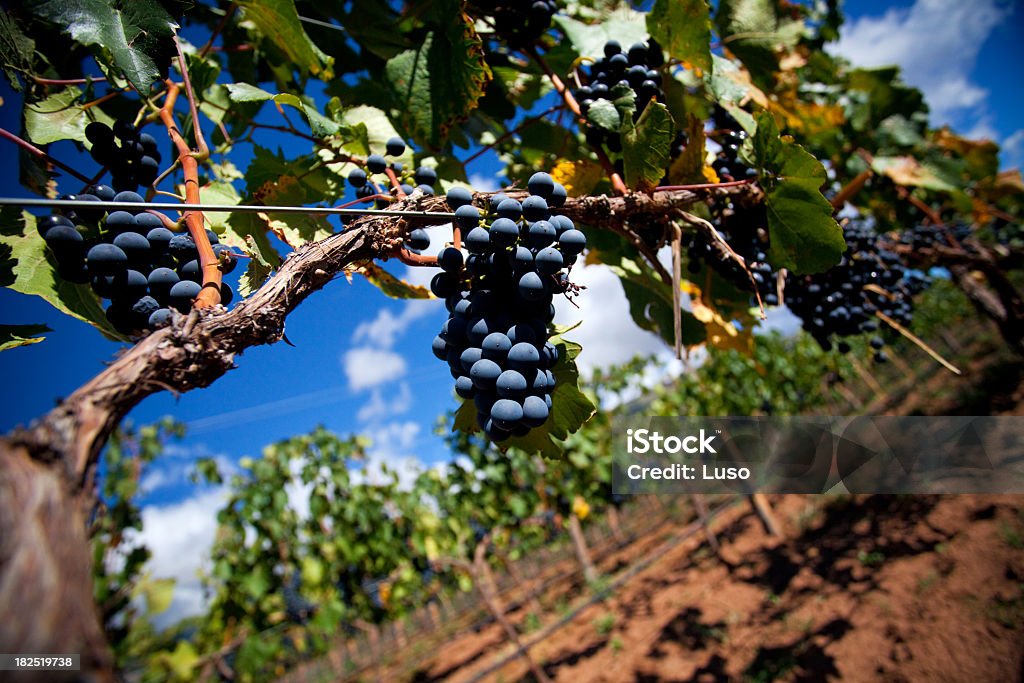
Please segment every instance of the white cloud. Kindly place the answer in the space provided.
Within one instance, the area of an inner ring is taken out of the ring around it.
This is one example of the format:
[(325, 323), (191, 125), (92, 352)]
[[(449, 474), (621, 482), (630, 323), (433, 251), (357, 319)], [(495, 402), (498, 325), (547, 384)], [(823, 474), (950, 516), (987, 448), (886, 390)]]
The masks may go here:
[(396, 314), (389, 309), (382, 308), (373, 320), (360, 323), (356, 328), (352, 337), (354, 343), (369, 343), (375, 346), (388, 349), (393, 348), (398, 337), (405, 333), (413, 322), (434, 313), (437, 309), (422, 300), (405, 301), (404, 307)]
[(911, 8), (892, 8), (880, 16), (864, 16), (848, 24), (841, 33), (840, 41), (829, 49), (849, 59), (857, 66), (898, 65), (902, 67), (904, 81), (922, 89), (933, 112), (934, 124), (946, 123), (959, 112), (974, 109), (983, 103), (989, 92), (970, 81), (970, 74), (975, 65), (982, 46), (994, 28), (1005, 19), (1009, 11), (1005, 3), (998, 0), (917, 0)]
[(501, 189), (498, 179), (491, 175), (484, 175), (480, 173), (474, 173), (469, 178), (469, 183), (473, 190), (479, 192), (493, 192)]
[(584, 352), (576, 360), (586, 376), (595, 368), (603, 368), (624, 363), (638, 355), (663, 355), (669, 352), (668, 346), (656, 335), (640, 328), (633, 322), (629, 309), (629, 304), (619, 279), (606, 265), (589, 265), (572, 269), (571, 278), (574, 283), (586, 287), (575, 300), (578, 308), (563, 297), (555, 297), (556, 314), (555, 322), (560, 325), (570, 325), (582, 320), (581, 325), (569, 334), (570, 338), (583, 346)]
[(384, 418), (397, 416), (407, 412), (411, 409), (413, 402), (413, 395), (408, 382), (401, 382), (398, 393), (386, 399), (381, 388), (374, 388), (369, 399), (362, 405), (357, 413), (357, 419), (362, 423), (370, 422)]
[(419, 423), (409, 421), (388, 423), (376, 429), (370, 430), (367, 434), (372, 440), (363, 468), (352, 472), (352, 482), (382, 483), (390, 478), (383, 473), (385, 467), (391, 472), (397, 473), (399, 485), (405, 488), (411, 488), (413, 481), (425, 468), (424, 463), (417, 453), (417, 447), (423, 440), (421, 436), (423, 429)]
[(1024, 168), (1024, 129), (1019, 129), (1006, 138), (1002, 143), (1001, 150), (1002, 160), (1005, 166), (1009, 167)]
[(217, 527), (216, 514), (227, 498), (226, 486), (204, 491), (184, 501), (162, 506), (149, 506), (142, 509), (142, 530), (136, 538), (153, 552), (148, 567), (155, 578), (175, 578), (172, 604), (169, 609), (154, 619), (158, 626), (167, 626), (187, 616), (203, 613), (205, 602), (198, 572), (207, 560)]
[(352, 391), (358, 391), (376, 386), (398, 378), (405, 374), (407, 369), (407, 363), (402, 356), (392, 351), (369, 348), (355, 348), (345, 352), (342, 357), (342, 365)]

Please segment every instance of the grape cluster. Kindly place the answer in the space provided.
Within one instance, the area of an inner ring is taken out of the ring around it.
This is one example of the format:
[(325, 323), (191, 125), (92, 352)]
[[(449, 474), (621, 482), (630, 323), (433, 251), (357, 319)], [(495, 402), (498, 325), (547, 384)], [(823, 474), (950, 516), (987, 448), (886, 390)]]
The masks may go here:
[[(37, 227), (57, 263), (57, 273), (62, 279), (79, 284), (89, 284), (97, 295), (112, 302), (106, 310), (107, 319), (117, 331), (126, 334), (161, 327), (170, 321), (172, 308), (187, 314), (201, 289), (202, 276), (196, 244), (188, 234), (177, 234), (166, 228), (156, 215), (142, 211), (107, 211), (98, 205), (96, 209), (77, 209), (38, 218)], [(144, 198), (132, 191), (115, 192), (110, 186), (96, 185), (71, 198), (79, 200), (141, 203)], [(207, 234), (223, 272), (230, 273), (237, 264), (233, 252), (219, 243), (216, 234), (208, 230)], [(223, 306), (231, 302), (233, 294), (228, 284), (222, 284), (220, 293)]]
[(552, 19), (558, 9), (556, 0), (535, 0), (531, 2), (520, 0), (474, 0), (471, 4), (479, 14), (492, 17), (495, 30), (501, 35), (508, 44), (514, 47), (527, 47), (537, 42), (550, 27)]
[[(484, 216), (472, 203), (472, 195), (464, 188), (454, 188), (446, 194), (449, 206), (454, 209), (468, 255), (453, 247), (444, 248), (437, 258), (442, 271), (431, 280), (431, 292), (445, 300), (450, 314), (431, 347), (437, 358), (448, 362), (458, 396), (475, 402), (479, 425), (490, 439), (500, 442), (512, 435), (521, 436), (548, 420), (556, 381), (552, 371), (559, 358), (558, 349), (548, 340), (554, 312), (553, 295), (571, 288), (566, 270), (572, 266), (586, 245), (586, 238), (567, 217), (551, 213), (565, 203), (566, 190), (546, 173), (535, 173), (528, 181), (529, 195), (521, 203), (500, 193), (492, 196)], [(408, 245), (422, 249), (430, 240), (423, 229), (411, 232)]]
[[(664, 94), (660, 86), (661, 76), (657, 68), (663, 64), (664, 58), (660, 47), (653, 40), (649, 44), (635, 43), (625, 53), (617, 41), (613, 40), (606, 43), (604, 47), (605, 57), (598, 60), (591, 66), (587, 79), (587, 84), (574, 91), (574, 95), (580, 106), (582, 112), (585, 116), (592, 105), (601, 99), (609, 102), (632, 91), (636, 98), (634, 120), (638, 120), (648, 103), (653, 100), (664, 102)], [(612, 133), (596, 127), (590, 127), (587, 132), (587, 139), (592, 144), (606, 144), (612, 152), (622, 149), (618, 133)]]
[(112, 185), (116, 191), (134, 191), (140, 186), (150, 186), (158, 177), (161, 158), (155, 138), (147, 133), (139, 133), (131, 123), (119, 120), (111, 127), (99, 121), (88, 124), (85, 129), (86, 138), (92, 143), (90, 153), (94, 160), (110, 170), (112, 174)]
[[(420, 166), (411, 174), (405, 171), (403, 164), (397, 161), (388, 162), (385, 156), (400, 157), (406, 151), (406, 144), (401, 138), (393, 137), (386, 142), (385, 155), (371, 154), (366, 158), (361, 167), (353, 168), (348, 175), (348, 182), (354, 187), (357, 198), (364, 199), (374, 195), (387, 193), (387, 189), (379, 192), (372, 175), (385, 174), (389, 168), (401, 182), (401, 188), (408, 195), (418, 190), (429, 196), (433, 196), (438, 178), (435, 168)], [(384, 182), (384, 187), (397, 195), (397, 190), (391, 186), (390, 178)], [(385, 200), (378, 200), (377, 207), (382, 208), (388, 204)]]
[[(911, 324), (913, 308), (912, 296), (930, 284), (930, 280), (922, 274), (906, 268), (899, 255), (880, 246), (878, 236), (870, 223), (857, 219), (844, 224), (844, 234), (848, 248), (838, 265), (824, 273), (807, 276), (789, 276), (785, 290), (786, 304), (803, 322), (804, 329), (810, 333), (826, 351), (832, 348), (831, 336), (843, 337), (866, 333), (877, 333), (880, 328), (875, 313), (880, 312), (904, 326)], [(868, 342), (875, 351), (874, 360), (880, 363), (889, 360), (884, 351), (885, 340), (876, 334)], [(840, 340), (837, 348), (842, 352), (849, 352), (849, 343)], [(864, 289), (870, 285), (876, 285), (880, 290)]]
[(766, 228), (767, 220), (764, 204), (750, 206), (729, 204), (721, 212), (718, 223), (719, 232), (735, 253), (743, 258), (749, 273), (734, 260), (721, 259), (703, 234), (695, 231), (684, 234), (682, 246), (686, 249), (688, 270), (692, 273), (699, 272), (704, 262), (722, 277), (740, 289), (750, 291), (752, 287), (751, 279), (765, 305), (773, 306), (778, 304), (776, 274), (772, 266), (767, 261), (768, 237)]

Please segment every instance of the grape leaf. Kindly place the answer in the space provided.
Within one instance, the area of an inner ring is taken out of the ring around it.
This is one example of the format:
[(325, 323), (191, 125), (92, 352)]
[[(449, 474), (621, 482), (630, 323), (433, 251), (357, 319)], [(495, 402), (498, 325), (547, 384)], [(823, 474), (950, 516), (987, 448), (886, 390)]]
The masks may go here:
[(613, 132), (618, 132), (620, 128), (622, 118), (618, 110), (613, 103), (603, 98), (599, 98), (591, 103), (587, 111), (587, 118), (590, 123), (599, 128)]
[(444, 28), (427, 33), (419, 47), (400, 53), (386, 63), (385, 75), (395, 103), (401, 114), (402, 124), (417, 141), (433, 146), (440, 146), (447, 140), (454, 124), (466, 118), (477, 106), (492, 75), (484, 56), (481, 41), (468, 17), (461, 13), (445, 24)]
[(0, 61), (7, 77), (13, 89), (20, 92), (23, 88), (17, 74), (31, 70), (35, 47), (35, 42), (22, 31), (13, 13), (5, 12), (0, 12)]
[(332, 135), (342, 134), (346, 132), (339, 123), (321, 114), (312, 103), (306, 102), (296, 95), (288, 93), (273, 94), (255, 86), (245, 83), (224, 84), (232, 102), (259, 102), (271, 100), (279, 104), (283, 104), (293, 107), (303, 114), (309, 124), (313, 137), (322, 138)]
[(238, 4), (245, 12), (246, 19), (252, 21), (262, 35), (272, 42), (288, 57), (288, 61), (295, 65), (304, 73), (316, 76), (325, 81), (333, 79), (333, 59), (321, 51), (311, 40), (303, 28), (294, 4), (293, 0), (239, 0)]
[(708, 181), (705, 175), (705, 169), (712, 170), (705, 166), (706, 141), (702, 121), (690, 113), (687, 128), (687, 143), (680, 155), (673, 160), (668, 172), (669, 183), (673, 185), (702, 183)]
[(751, 98), (766, 107), (767, 99), (761, 91), (753, 85), (737, 65), (730, 60), (713, 55), (713, 72), (705, 74), (705, 82), (715, 101), (725, 108), (747, 133), (753, 134), (756, 129), (756, 124), (752, 116), (741, 107)]
[(61, 312), (93, 325), (110, 339), (123, 340), (127, 338), (114, 330), (107, 320), (98, 298), (87, 285), (74, 284), (57, 277), (55, 264), (35, 226), (36, 220), (35, 215), (5, 206), (0, 212), (0, 284), (23, 294), (39, 296)]
[(871, 166), (876, 173), (887, 176), (898, 185), (918, 187), (941, 192), (954, 192), (958, 189), (956, 185), (941, 177), (941, 173), (934, 168), (922, 163), (910, 156), (901, 157), (873, 157)]
[(604, 45), (611, 40), (616, 40), (625, 47), (638, 43), (646, 42), (648, 35), (645, 13), (625, 9), (616, 12), (600, 23), (587, 24), (560, 13), (552, 19), (563, 31), (574, 49), (579, 56), (596, 59), (604, 57)]
[(795, 46), (804, 31), (803, 22), (784, 13), (776, 0), (720, 0), (715, 20), (722, 42), (748, 68), (755, 83), (769, 87), (774, 81), (775, 73), (779, 68), (779, 52), (784, 48)]
[(662, 103), (650, 102), (634, 125), (632, 117), (625, 117), (622, 124), (622, 150), (626, 185), (632, 189), (650, 190), (657, 186), (664, 175), (670, 156), (670, 149), (674, 134), (673, 122), (667, 109)]
[(787, 268), (796, 273), (821, 272), (837, 264), (846, 248), (842, 230), (833, 217), (833, 208), (819, 190), (827, 181), (826, 171), (820, 162), (789, 138), (780, 138), (777, 125), (771, 113), (763, 112), (756, 116), (757, 133), (745, 143), (744, 152), (750, 151), (759, 170), (760, 185), (764, 188), (771, 247), (768, 260), (777, 268)]
[[(69, 87), (61, 90), (41, 101), (26, 105), (24, 109), (26, 132), (30, 141), (40, 145), (48, 144), (62, 140), (73, 140), (85, 143), (87, 147), (92, 147), (85, 137), (84, 130), (89, 121), (82, 106), (78, 101), (82, 93), (81, 88)], [(92, 109), (92, 119), (112, 125), (113, 119), (97, 108)]]
[(656, 0), (654, 6), (647, 15), (646, 24), (651, 36), (669, 52), (669, 56), (709, 73), (713, 67), (710, 49), (711, 33), (710, 11), (706, 0)]
[(45, 337), (39, 335), (52, 331), (48, 326), (39, 324), (34, 324), (30, 325), (0, 325), (0, 351), (11, 349), (21, 346), (35, 344), (44, 341)]
[(432, 296), (428, 288), (405, 282), (372, 262), (369, 262), (360, 266), (356, 271), (363, 275), (370, 283), (377, 287), (388, 297), (399, 299), (428, 299)]
[(175, 53), (173, 38), (177, 25), (158, 0), (136, 0), (114, 3), (107, 0), (31, 0), (26, 3), (32, 13), (58, 26), (80, 44), (92, 47), (98, 60), (105, 61), (109, 58), (135, 88), (142, 93), (148, 93), (152, 83), (166, 75), (171, 56)]

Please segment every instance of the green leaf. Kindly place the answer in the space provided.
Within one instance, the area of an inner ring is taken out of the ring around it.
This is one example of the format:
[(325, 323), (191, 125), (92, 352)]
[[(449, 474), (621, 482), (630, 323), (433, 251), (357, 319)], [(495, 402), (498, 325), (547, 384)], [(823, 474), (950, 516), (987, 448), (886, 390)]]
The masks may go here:
[(710, 49), (711, 35), (710, 11), (706, 0), (657, 0), (646, 18), (647, 28), (653, 38), (666, 49), (671, 57), (679, 60), (707, 72), (712, 71), (713, 65)]
[(744, 149), (750, 150), (760, 171), (760, 182), (765, 191), (770, 241), (769, 261), (777, 268), (785, 267), (798, 274), (824, 271), (838, 263), (846, 248), (842, 230), (833, 217), (833, 208), (819, 190), (828, 180), (823, 165), (800, 146), (787, 139), (780, 138), (778, 128), (773, 116), (766, 111), (757, 115), (757, 132), (748, 142)]
[(107, 0), (33, 0), (27, 3), (30, 11), (58, 26), (80, 44), (93, 47), (98, 60), (109, 55), (115, 65), (139, 92), (148, 93), (152, 83), (166, 75), (166, 67), (175, 51), (173, 37), (177, 25), (158, 0), (136, 0), (114, 3)]
[(596, 59), (604, 57), (604, 45), (611, 40), (616, 40), (625, 47), (633, 44), (646, 42), (648, 38), (646, 14), (631, 10), (621, 9), (609, 15), (606, 20), (599, 23), (587, 24), (560, 13), (555, 15), (553, 21), (560, 27), (579, 56)]
[(170, 578), (156, 579), (146, 577), (136, 585), (135, 595), (140, 595), (144, 598), (147, 606), (147, 612), (151, 615), (156, 615), (166, 611), (172, 602), (175, 580)]
[(444, 29), (428, 33), (418, 48), (403, 52), (388, 61), (385, 70), (386, 78), (405, 128), (410, 131), (417, 141), (433, 146), (440, 146), (447, 140), (452, 126), (467, 117), (477, 106), (492, 75), (486, 62), (479, 37), (466, 16), (459, 14), (446, 24)]
[(715, 20), (723, 44), (740, 59), (750, 72), (755, 83), (766, 86), (772, 84), (779, 66), (779, 54), (783, 49), (796, 45), (804, 30), (802, 21), (782, 12), (777, 0), (720, 0)]
[(97, 297), (88, 286), (73, 284), (56, 276), (56, 267), (42, 238), (35, 227), (36, 219), (34, 215), (5, 206), (0, 212), (0, 284), (23, 294), (39, 296), (61, 312), (93, 325), (109, 338), (116, 340), (125, 340), (124, 336), (116, 332), (110, 325)]
[(270, 100), (293, 107), (302, 113), (309, 124), (314, 137), (321, 138), (342, 133), (344, 129), (339, 123), (321, 114), (312, 103), (308, 103), (296, 95), (288, 93), (273, 94), (255, 86), (245, 83), (234, 83), (225, 85), (232, 102), (261, 102)]
[(741, 107), (751, 98), (753, 86), (744, 80), (741, 76), (739, 67), (730, 60), (713, 55), (713, 72), (705, 74), (705, 82), (715, 101), (725, 108), (747, 133), (753, 134), (756, 129), (756, 124), (752, 116)]
[(0, 325), (0, 351), (2, 351), (22, 346), (34, 344), (41, 342), (46, 338), (37, 335), (52, 331), (48, 326), (39, 324), (34, 324), (30, 325)]
[(246, 83), (231, 83), (224, 85), (232, 102), (261, 102), (273, 99), (273, 94), (256, 86)]
[(587, 117), (588, 121), (598, 127), (611, 132), (618, 132), (620, 128), (622, 119), (618, 110), (613, 103), (603, 98), (599, 98), (590, 105), (587, 111)]
[[(30, 141), (40, 145), (48, 144), (62, 140), (74, 140), (88, 144), (84, 132), (85, 127), (89, 122), (79, 101), (82, 91), (76, 87), (69, 87), (55, 93), (42, 101), (26, 105), (24, 109), (26, 132)], [(97, 109), (93, 109), (93, 118), (109, 124), (113, 124), (113, 119), (103, 114)]]
[(35, 49), (35, 42), (23, 32), (13, 13), (0, 12), (0, 61), (13, 89), (20, 92), (23, 88), (17, 74), (29, 71), (32, 67)]
[(630, 116), (623, 119), (622, 134), (622, 151), (624, 163), (625, 182), (631, 189), (650, 190), (657, 186), (663, 176), (670, 159), (670, 149), (674, 134), (674, 127), (672, 119), (665, 106), (657, 102), (649, 102), (635, 125)]
[(428, 288), (408, 283), (398, 278), (374, 263), (367, 263), (358, 270), (372, 284), (377, 287), (388, 297), (399, 299), (430, 299), (431, 294)]
[(261, 34), (276, 45), (302, 73), (314, 75), (325, 81), (329, 81), (334, 77), (333, 68), (333, 59), (321, 51), (311, 40), (304, 30), (293, 0), (239, 0), (238, 5), (244, 9), (246, 19), (252, 21)]

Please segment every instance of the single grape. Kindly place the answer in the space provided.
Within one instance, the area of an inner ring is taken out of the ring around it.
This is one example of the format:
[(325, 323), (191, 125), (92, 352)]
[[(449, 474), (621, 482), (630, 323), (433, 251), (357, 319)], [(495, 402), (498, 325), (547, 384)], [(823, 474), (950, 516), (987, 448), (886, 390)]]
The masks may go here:
[(148, 324), (150, 316), (160, 308), (159, 304), (153, 297), (146, 295), (138, 299), (135, 303), (131, 305), (131, 312), (141, 321), (139, 326), (144, 326)]
[(567, 192), (564, 186), (559, 183), (554, 183), (553, 190), (547, 198), (548, 205), (552, 208), (561, 208), (564, 204), (567, 198)]
[(497, 394), (500, 398), (515, 399), (517, 400), (524, 396), (527, 390), (527, 382), (524, 376), (519, 372), (515, 370), (505, 370), (498, 378), (495, 385)]
[(501, 203), (502, 202), (508, 199), (507, 195), (500, 193), (496, 193), (490, 197), (489, 202), (490, 212), (496, 212)]
[(168, 245), (168, 253), (181, 263), (198, 258), (198, 251), (195, 244), (190, 235), (186, 234), (181, 234), (173, 236)]
[(512, 199), (505, 199), (497, 206), (497, 213), (499, 217), (512, 221), (518, 221), (522, 216), (523, 208), (519, 201)]
[(578, 255), (586, 247), (586, 239), (584, 234), (578, 230), (573, 229), (563, 232), (558, 239), (558, 243), (561, 250), (566, 254), (570, 256)]
[(172, 320), (172, 313), (170, 309), (166, 308), (160, 308), (151, 313), (148, 320), (148, 325), (150, 328), (157, 329), (169, 325)]
[(121, 249), (127, 257), (129, 263), (137, 267), (145, 267), (148, 263), (152, 255), (150, 243), (146, 237), (134, 232), (125, 232), (116, 236), (113, 241), (113, 245)]
[(67, 262), (80, 259), (85, 249), (84, 237), (73, 227), (60, 223), (49, 228), (46, 232), (44, 239), (47, 245), (52, 251), (58, 262)]
[(531, 325), (524, 323), (518, 323), (508, 329), (507, 336), (512, 345), (520, 343), (536, 344), (538, 337), (536, 330)]
[(475, 254), (486, 254), (490, 249), (490, 236), (487, 230), (481, 227), (474, 227), (465, 238), (466, 246), (470, 253)]
[(190, 280), (197, 283), (202, 284), (202, 273), (199, 260), (196, 258), (181, 265), (177, 270), (181, 280)]
[(494, 389), (496, 382), (502, 371), (499, 365), (495, 362), (486, 358), (482, 358), (473, 365), (470, 371), (470, 376), (475, 387), (484, 391), (490, 391)]
[(85, 137), (94, 145), (99, 145), (108, 146), (114, 143), (114, 134), (111, 128), (102, 122), (94, 121), (85, 126)]
[(456, 186), (449, 189), (446, 194), (446, 198), (449, 208), (453, 211), (457, 210), (459, 207), (471, 204), (473, 198), (471, 191), (463, 187)]
[(121, 210), (109, 213), (104, 221), (104, 227), (109, 231), (115, 234), (126, 232), (134, 232), (138, 227), (134, 216), (130, 213)]
[(370, 172), (375, 174), (384, 173), (387, 168), (387, 163), (383, 156), (378, 154), (371, 154), (366, 161), (367, 168)]
[(404, 165), (401, 162), (396, 161), (389, 163), (389, 168), (397, 175), (395, 176), (400, 176), (404, 169)]
[(543, 197), (532, 195), (524, 200), (522, 204), (522, 213), (524, 218), (528, 221), (533, 222), (547, 219), (550, 215), (547, 202)]
[(365, 171), (360, 168), (353, 168), (349, 173), (347, 179), (350, 185), (356, 188), (361, 188), (367, 185), (367, 176)]
[(181, 279), (176, 271), (169, 268), (159, 267), (151, 271), (147, 279), (150, 293), (156, 299), (163, 304), (168, 302), (171, 288), (181, 280)]
[(434, 188), (430, 185), (426, 184), (420, 184), (416, 186), (415, 190), (418, 191), (427, 196), (434, 196), (435, 194)]
[(446, 360), (448, 351), (448, 345), (446, 340), (439, 335), (434, 338), (432, 345), (432, 353), (440, 360)]
[(457, 395), (464, 399), (472, 399), (476, 393), (476, 389), (470, 377), (462, 374), (456, 381), (455, 388)]
[(535, 258), (536, 267), (538, 272), (542, 274), (549, 275), (556, 273), (563, 267), (563, 256), (558, 250), (551, 247), (546, 247), (538, 252)]
[(124, 251), (115, 245), (107, 243), (102, 243), (92, 247), (86, 256), (87, 267), (92, 275), (114, 275), (126, 271), (128, 264), (128, 258)]
[(528, 237), (531, 248), (536, 249), (542, 249), (552, 244), (555, 240), (557, 236), (556, 228), (547, 220), (538, 220), (529, 226)]
[(527, 272), (518, 280), (518, 291), (521, 297), (527, 301), (538, 301), (542, 300), (547, 292), (544, 282), (538, 274), (534, 272)]
[(509, 246), (514, 243), (519, 236), (519, 228), (517, 224), (510, 219), (502, 217), (495, 219), (491, 225), (489, 232), (491, 241), (498, 246)]
[(540, 427), (547, 419), (549, 414), (549, 410), (545, 400), (539, 397), (530, 395), (526, 397), (523, 403), (523, 422), (530, 427)]
[(433, 294), (440, 298), (446, 298), (457, 291), (457, 281), (448, 273), (442, 272), (437, 274), (431, 279), (430, 288)]
[(482, 348), (470, 346), (461, 351), (460, 358), (460, 363), (464, 370), (468, 373), (476, 362), (482, 358)]
[(507, 365), (510, 369), (514, 369), (523, 372), (531, 371), (537, 368), (540, 362), (540, 355), (534, 343), (520, 342), (512, 346), (507, 355)]
[(479, 225), (480, 217), (479, 209), (469, 204), (458, 207), (455, 211), (456, 219), (456, 224), (463, 230), (471, 230)]
[(143, 203), (144, 201), (143, 197), (134, 191), (123, 191), (117, 193), (113, 199), (114, 202), (139, 203)]
[(163, 222), (155, 214), (144, 212), (134, 216), (135, 230), (141, 234), (147, 235), (149, 231), (159, 227), (163, 227)]
[(149, 244), (152, 255), (157, 256), (167, 253), (170, 242), (174, 238), (174, 233), (163, 227), (152, 228), (147, 234), (146, 238)]
[(497, 426), (507, 430), (514, 429), (522, 419), (524, 414), (523, 407), (515, 400), (501, 398), (493, 404), (490, 414), (491, 419)]
[(220, 286), (220, 304), (225, 307), (229, 305), (233, 299), (234, 293), (230, 286), (223, 281)]
[(461, 251), (452, 247), (447, 247), (438, 255), (438, 265), (445, 271), (451, 273), (457, 273), (461, 270), (464, 263), (464, 258)]
[(619, 42), (615, 40), (611, 40), (605, 43), (603, 50), (606, 57), (610, 58), (620, 53), (621, 51), (621, 46)]
[(421, 166), (414, 171), (414, 179), (417, 184), (422, 184), (432, 186), (436, 185), (438, 178), (437, 174), (434, 168)]
[(406, 147), (405, 141), (398, 137), (390, 137), (385, 144), (387, 155), (398, 157), (405, 153)]
[(102, 184), (96, 184), (87, 188), (84, 194), (89, 194), (98, 198), (102, 201), (113, 201), (117, 193), (110, 186)]
[(419, 250), (425, 249), (430, 246), (430, 237), (428, 232), (422, 228), (415, 228), (410, 233), (407, 239), (407, 243), (411, 248)]
[(482, 357), (500, 363), (504, 362), (512, 345), (508, 337), (503, 332), (492, 332), (485, 337), (481, 345)]
[(182, 280), (172, 286), (168, 299), (169, 304), (183, 314), (187, 314), (191, 310), (194, 299), (199, 295), (201, 288), (199, 284), (189, 280)]
[(546, 199), (554, 192), (555, 182), (549, 174), (544, 172), (536, 172), (528, 179), (528, 190), (530, 194), (540, 196)]

